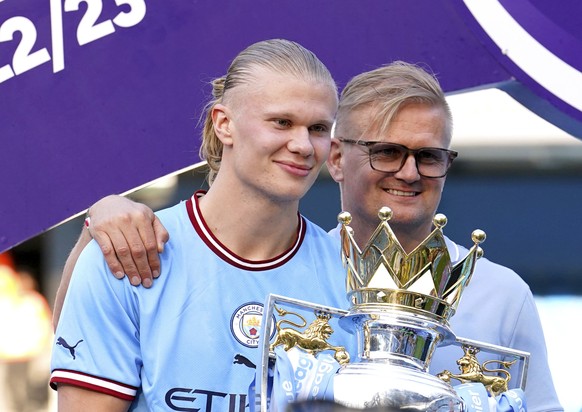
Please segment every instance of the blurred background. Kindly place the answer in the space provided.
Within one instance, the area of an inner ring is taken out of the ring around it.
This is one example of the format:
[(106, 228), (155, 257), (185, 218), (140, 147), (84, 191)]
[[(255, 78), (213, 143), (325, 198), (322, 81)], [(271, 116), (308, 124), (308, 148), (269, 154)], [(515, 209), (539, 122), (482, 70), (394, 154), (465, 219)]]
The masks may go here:
[[(479, 227), (488, 234), (483, 247), (488, 258), (514, 269), (529, 285), (535, 296), (544, 326), (554, 381), (565, 410), (569, 412), (582, 412), (582, 398), (575, 387), (582, 364), (570, 349), (574, 343), (582, 341), (582, 334), (577, 326), (582, 318), (582, 270), (580, 238), (582, 229), (582, 142), (548, 123), (525, 109), (503, 92), (493, 89), (449, 96), (455, 125), (453, 147), (460, 155), (450, 172), (439, 211), (449, 217), (445, 233), (459, 244), (470, 245), (471, 231)], [(52, 339), (50, 312), (64, 263), (81, 229), (83, 218), (77, 217), (11, 249), (0, 264), (0, 313), (4, 338), (0, 340), (0, 412), (55, 411), (54, 393), (47, 386)], [(197, 189), (205, 187), (203, 170), (193, 170), (159, 180), (154, 184), (133, 193), (129, 196), (158, 209), (187, 198)], [(302, 213), (327, 230), (335, 226), (340, 207), (338, 187), (324, 170), (316, 184), (302, 203)]]

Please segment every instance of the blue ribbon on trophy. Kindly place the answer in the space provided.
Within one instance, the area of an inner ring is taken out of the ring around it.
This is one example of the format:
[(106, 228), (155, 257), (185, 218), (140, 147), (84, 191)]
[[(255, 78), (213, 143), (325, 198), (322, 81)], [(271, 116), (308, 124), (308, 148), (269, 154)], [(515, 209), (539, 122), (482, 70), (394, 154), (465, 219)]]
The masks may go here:
[(467, 383), (454, 386), (455, 391), (465, 401), (466, 412), (523, 412), (527, 411), (524, 391), (518, 388), (510, 389), (495, 397), (491, 396), (482, 383)]
[(271, 397), (271, 411), (284, 411), (287, 404), (300, 400), (333, 400), (333, 378), (340, 365), (329, 353), (320, 353), (317, 357), (298, 348), (294, 347), (286, 351), (280, 346), (275, 348), (276, 361), (273, 380), (273, 391)]
[[(262, 355), (259, 369), (258, 402), (261, 412), (284, 410), (288, 403), (310, 400), (331, 400), (342, 405), (359, 409), (371, 407), (404, 408), (430, 411), (521, 412), (527, 410), (523, 391), (530, 354), (525, 352), (457, 337), (450, 328), (448, 321), (453, 316), (463, 291), (470, 281), (476, 262), (483, 254), (479, 244), (485, 240), (485, 233), (479, 230), (472, 232), (473, 246), (466, 257), (456, 264), (452, 264), (442, 230), (448, 221), (444, 215), (438, 214), (432, 219), (435, 229), (412, 253), (406, 254), (388, 223), (392, 215), (390, 208), (381, 208), (379, 212), (380, 224), (362, 251), (355, 242), (350, 224), (351, 216), (345, 212), (340, 213), (342, 257), (346, 271), (347, 296), (351, 304), (348, 311), (271, 294), (266, 301), (262, 329)], [(435, 376), (428, 372), (433, 352), (440, 345), (455, 345), (463, 349), (465, 355), (457, 361), (459, 374), (446, 370)], [(333, 320), (355, 337), (341, 346), (330, 325), (325, 324)], [(298, 314), (297, 309), (315, 314), (316, 318), (304, 332), (293, 328), (281, 327), (284, 322), (295, 327), (308, 324), (304, 316)], [(280, 316), (295, 315), (303, 321), (299, 324), (281, 320), (272, 324), (275, 310)], [(305, 333), (316, 324), (325, 332), (321, 337)], [(479, 352), (495, 357), (481, 364), (476, 357)], [(345, 346), (358, 348), (357, 356), (351, 361)], [(269, 341), (268, 332), (276, 326), (277, 332), (274, 342)], [(486, 368), (493, 361), (501, 367), (494, 370)], [(461, 384), (453, 388), (451, 380), (458, 380)], [(503, 372), (501, 376), (490, 374), (494, 371)], [(281, 309), (281, 305), (294, 308), (289, 310)]]

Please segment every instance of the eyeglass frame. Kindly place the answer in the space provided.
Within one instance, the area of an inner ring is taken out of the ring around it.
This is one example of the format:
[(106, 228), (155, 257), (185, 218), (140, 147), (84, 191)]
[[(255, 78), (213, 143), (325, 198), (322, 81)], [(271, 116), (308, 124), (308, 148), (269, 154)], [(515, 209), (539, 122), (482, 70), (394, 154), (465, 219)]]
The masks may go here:
[[(349, 144), (356, 144), (368, 148), (368, 158), (370, 166), (373, 170), (383, 173), (388, 173), (392, 174), (397, 173), (403, 168), (410, 154), (414, 156), (416, 168), (419, 175), (426, 178), (441, 178), (446, 176), (454, 160), (458, 156), (458, 152), (451, 150), (442, 148), (430, 147), (423, 147), (416, 149), (411, 149), (406, 146), (397, 143), (378, 141), (371, 141), (347, 139), (339, 137), (337, 139), (341, 142)], [(377, 144), (389, 144), (401, 148), (406, 152), (406, 156), (402, 157), (401, 165), (397, 170), (389, 172), (376, 169), (373, 164), (372, 159), (372, 147)], [(437, 176), (427, 176), (421, 173), (419, 169), (417, 154), (422, 151), (428, 149), (441, 151), (447, 153), (449, 162), (443, 175)]]

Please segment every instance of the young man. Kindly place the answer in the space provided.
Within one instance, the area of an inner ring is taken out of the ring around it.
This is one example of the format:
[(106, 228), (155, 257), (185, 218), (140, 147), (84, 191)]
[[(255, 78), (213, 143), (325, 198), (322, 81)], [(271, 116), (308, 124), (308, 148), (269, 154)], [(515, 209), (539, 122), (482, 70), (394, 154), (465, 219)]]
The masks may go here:
[[(389, 206), (393, 211), (391, 226), (406, 251), (411, 252), (431, 231), (433, 217), (439, 205), (447, 171), (455, 155), (449, 150), (452, 133), (451, 114), (443, 93), (435, 78), (418, 67), (399, 61), (384, 67), (355, 76), (342, 92), (328, 165), (332, 177), (340, 184), (342, 209), (351, 213), (355, 238), (362, 247), (378, 224), (377, 212), (381, 206)], [(478, 261), (471, 281), (451, 322), (452, 329), (458, 336), (531, 352), (526, 391), (527, 406), (530, 412), (562, 410), (555, 392), (547, 362), (547, 356), (543, 333), (533, 298), (528, 286), (513, 271), (482, 258)], [(137, 276), (136, 267), (147, 266), (147, 258), (136, 264), (132, 257), (138, 252), (155, 260), (155, 248), (149, 246), (147, 254), (142, 243), (152, 245), (163, 242), (165, 232), (158, 224), (150, 211), (125, 199), (112, 197), (103, 200), (90, 209), (100, 243), (110, 248), (123, 246), (125, 253), (120, 259), (131, 262), (122, 264)], [(431, 364), (431, 372), (436, 373), (453, 366), (460, 356), (458, 347), (438, 348)], [(447, 246), (454, 262), (466, 256), (467, 250), (449, 240)], [(111, 252), (112, 270), (122, 272), (121, 264)], [(128, 218), (136, 222), (129, 227), (123, 227)], [(331, 231), (332, 236), (339, 238), (337, 228)]]
[(263, 302), (270, 292), (335, 306), (345, 306), (346, 299), (342, 284), (334, 281), (342, 270), (337, 246), (326, 233), (298, 213), (299, 200), (312, 185), (329, 153), (331, 129), (337, 107), (337, 89), (329, 72), (313, 53), (290, 41), (270, 40), (251, 45), (234, 59), (226, 75), (213, 82), (213, 99), (208, 105), (201, 152), (211, 166), (209, 191), (194, 193), (192, 198), (157, 214), (171, 236), (161, 256), (162, 272), (154, 288), (136, 288), (111, 276), (98, 245), (94, 241), (83, 250), (75, 266), (57, 329), (52, 361), (51, 385), (58, 388), (58, 411), (193, 410), (218, 411), (244, 410), (250, 401), (247, 396), (260, 352), (257, 348)]

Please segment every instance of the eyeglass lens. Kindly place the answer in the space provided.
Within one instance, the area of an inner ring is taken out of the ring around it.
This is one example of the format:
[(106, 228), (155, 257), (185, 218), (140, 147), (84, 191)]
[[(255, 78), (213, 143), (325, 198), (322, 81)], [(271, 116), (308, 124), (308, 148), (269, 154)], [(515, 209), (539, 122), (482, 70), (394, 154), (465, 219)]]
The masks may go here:
[(415, 156), (417, 166), (419, 174), (428, 177), (440, 177), (445, 175), (450, 164), (450, 158), (449, 153), (445, 150), (434, 148), (426, 148), (415, 150), (409, 149), (403, 146), (389, 143), (379, 143), (369, 147), (370, 160), (372, 168), (386, 173), (397, 172), (401, 169), (410, 153)]

